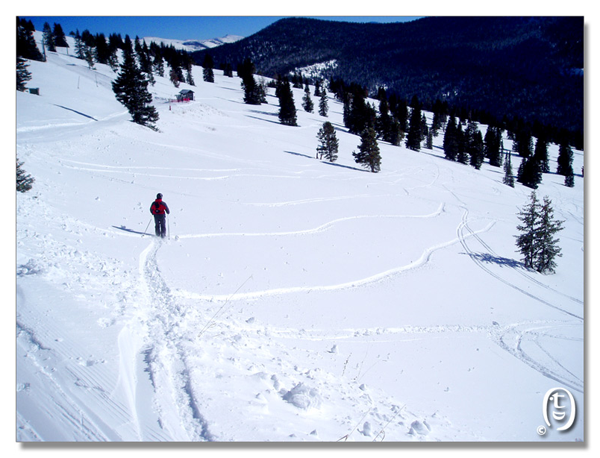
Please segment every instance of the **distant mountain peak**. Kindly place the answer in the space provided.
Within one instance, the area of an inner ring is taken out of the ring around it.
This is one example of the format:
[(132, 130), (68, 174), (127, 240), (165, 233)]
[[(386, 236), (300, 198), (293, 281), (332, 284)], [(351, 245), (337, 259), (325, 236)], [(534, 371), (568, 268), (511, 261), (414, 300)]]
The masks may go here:
[(189, 52), (199, 51), (214, 48), (229, 43), (233, 43), (244, 38), (244, 37), (229, 34), (223, 37), (203, 40), (190, 39), (184, 40), (167, 39), (156, 37), (144, 37), (143, 39), (147, 44), (154, 42), (158, 44), (163, 43), (167, 46), (171, 45), (175, 48)]

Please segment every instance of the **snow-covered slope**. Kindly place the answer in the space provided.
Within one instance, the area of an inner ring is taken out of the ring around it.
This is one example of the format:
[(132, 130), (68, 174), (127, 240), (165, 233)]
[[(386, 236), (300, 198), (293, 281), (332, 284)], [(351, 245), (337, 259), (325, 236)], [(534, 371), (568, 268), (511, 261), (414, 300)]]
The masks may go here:
[(196, 40), (194, 39), (184, 40), (166, 39), (154, 37), (144, 37), (144, 41), (149, 45), (152, 41), (158, 44), (163, 43), (167, 46), (172, 46), (177, 49), (181, 49), (190, 52), (213, 48), (224, 44), (233, 43), (244, 38), (236, 35), (227, 35), (224, 37), (205, 40)]
[[(485, 163), (481, 170), (444, 160), (439, 136), (432, 150), (413, 151), (381, 143), (382, 171), (372, 175), (353, 162), (360, 138), (344, 132), (341, 104), (330, 98), (330, 117), (341, 143), (338, 163), (316, 161), (317, 132), (326, 118), (298, 111), (299, 128), (279, 125), (277, 100), (271, 91), (266, 106), (245, 106), (239, 80), (217, 73), (215, 84), (202, 83), (201, 68), (194, 68), (196, 85), (177, 88), (160, 76), (152, 90), (159, 114), (158, 133), (133, 123), (110, 89), (115, 73), (100, 64), (95, 71), (74, 57), (50, 52), (46, 63), (29, 62), (30, 87), (40, 87), (40, 96), (17, 92), (17, 154), (36, 181), (32, 191), (17, 196), (17, 440), (26, 441), (571, 441), (584, 439), (583, 304), (583, 177), (576, 176), (574, 189), (564, 187), (562, 177), (547, 173), (537, 195), (549, 195), (566, 228), (560, 234), (562, 253), (555, 276), (525, 271), (515, 250), (517, 212), (528, 200), (530, 189), (502, 185), (502, 171)], [(579, 413), (574, 427), (562, 433), (551, 427), (543, 438), (535, 430), (544, 423), (541, 405), (546, 391), (555, 387), (567, 388), (575, 397)], [(168, 241), (154, 239), (149, 206), (159, 191), (170, 207)], [(193, 89), (196, 100), (182, 105), (170, 101), (181, 88)], [(583, 152), (575, 151), (574, 170), (582, 170)], [(550, 145), (554, 170), (558, 147)], [(299, 110), (303, 90), (294, 91)]]

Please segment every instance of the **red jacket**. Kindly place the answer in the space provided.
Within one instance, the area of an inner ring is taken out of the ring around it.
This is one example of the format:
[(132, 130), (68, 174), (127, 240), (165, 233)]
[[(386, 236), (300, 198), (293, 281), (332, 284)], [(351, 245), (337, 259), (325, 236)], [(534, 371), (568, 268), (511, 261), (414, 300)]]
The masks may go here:
[(153, 215), (164, 215), (165, 213), (170, 214), (169, 208), (168, 207), (166, 203), (161, 200), (163, 199), (157, 199), (151, 204), (150, 211)]

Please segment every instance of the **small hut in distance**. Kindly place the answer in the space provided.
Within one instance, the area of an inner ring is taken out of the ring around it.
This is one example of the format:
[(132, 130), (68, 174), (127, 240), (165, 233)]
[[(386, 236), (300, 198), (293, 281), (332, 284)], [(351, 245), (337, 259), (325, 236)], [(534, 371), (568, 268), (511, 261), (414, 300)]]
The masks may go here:
[(186, 89), (182, 89), (177, 95), (177, 102), (183, 102), (190, 101), (194, 100), (194, 93), (192, 90)]

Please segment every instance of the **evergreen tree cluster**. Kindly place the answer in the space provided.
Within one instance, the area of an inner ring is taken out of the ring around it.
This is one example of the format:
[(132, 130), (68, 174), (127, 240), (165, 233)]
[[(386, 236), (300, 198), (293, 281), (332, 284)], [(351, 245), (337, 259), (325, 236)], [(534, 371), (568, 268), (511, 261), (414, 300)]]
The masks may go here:
[[(504, 165), (504, 176), (503, 183), (514, 188), (515, 177), (513, 175), (511, 154), (503, 148), (503, 128), (493, 125), (488, 126), (484, 139), (476, 122), (464, 118), (458, 119), (450, 112), (444, 134), (443, 145), (445, 157), (449, 160), (471, 165), (478, 170), (487, 157), (491, 166), (500, 167)], [(508, 138), (513, 140), (513, 151), (522, 159), (515, 180), (526, 186), (535, 190), (542, 181), (544, 173), (551, 173), (548, 151), (548, 142), (542, 130), (534, 145), (531, 129), (521, 126), (520, 131), (507, 133)], [(574, 187), (574, 175), (572, 165), (573, 154), (567, 138), (562, 141), (558, 161), (557, 174), (565, 175), (565, 186)], [(434, 115), (433, 130), (437, 124), (435, 120), (443, 115), (435, 111)]]
[[(367, 89), (359, 85), (352, 83), (348, 84), (341, 80), (332, 79), (329, 84), (329, 88), (339, 102), (343, 102), (343, 118), (345, 127), (347, 127), (349, 132), (358, 135), (362, 135), (366, 129), (372, 128), (375, 132), (377, 139), (399, 146), (409, 128), (408, 117), (408, 107), (405, 100), (398, 99), (394, 94), (388, 98), (385, 88), (379, 88), (377, 95), (379, 102), (379, 109), (365, 100), (369, 95)], [(421, 119), (419, 117), (419, 126)]]
[[(154, 72), (161, 77), (165, 76), (165, 64), (171, 68), (169, 75), (176, 88), (182, 82), (195, 86), (192, 75), (193, 58), (184, 50), (179, 50), (171, 45), (167, 46), (163, 43), (158, 44), (154, 42), (148, 44), (136, 37), (134, 43), (135, 58), (139, 67), (150, 83), (154, 85)], [(128, 41), (129, 37), (122, 38), (121, 34), (113, 33), (107, 36), (103, 32), (94, 35), (87, 30), (80, 33), (78, 29), (69, 33), (75, 40), (74, 56), (86, 61), (91, 69), (96, 63), (109, 65), (114, 71), (118, 71), (120, 58), (119, 51), (125, 52), (129, 46)], [(33, 35), (35, 28), (32, 22), (17, 18), (17, 57), (30, 60), (45, 61), (44, 55), (39, 51)], [(43, 33), (43, 41), (44, 49), (51, 52), (56, 51), (56, 47), (69, 47), (61, 25), (55, 23), (53, 27), (45, 22)]]
[(245, 59), (244, 62), (237, 67), (237, 74), (242, 80), (241, 85), (244, 91), (244, 103), (254, 105), (259, 105), (266, 102), (266, 88), (262, 85), (257, 83), (254, 77), (256, 70), (253, 62), (249, 59)]
[(559, 240), (554, 235), (563, 229), (564, 221), (555, 220), (554, 213), (550, 199), (546, 196), (541, 203), (533, 191), (530, 197), (530, 202), (518, 213), (518, 217), (521, 222), (517, 227), (520, 235), (516, 236), (516, 243), (518, 250), (523, 256), (522, 260), (526, 268), (529, 268), (541, 273), (554, 273), (556, 265), (555, 258), (561, 256), (561, 250), (558, 244)]
[[(450, 115), (445, 131), (443, 143), (443, 148), (447, 159), (465, 164), (469, 164), (478, 170), (480, 169), (485, 157), (490, 158), (490, 165), (501, 166), (500, 143), (501, 133), (492, 128), (488, 130), (484, 139), (479, 128), (477, 123), (472, 121), (456, 121), (455, 117)], [(465, 127), (463, 131), (463, 123)]]
[(17, 18), (17, 57), (21, 57), (23, 59), (40, 61), (44, 61), (44, 57), (37, 46), (34, 36), (35, 28), (32, 22), (22, 19)]
[[(170, 67), (168, 76), (175, 87), (179, 87), (181, 81), (195, 86), (192, 74), (193, 61), (186, 51), (152, 42), (150, 45), (136, 37), (133, 43), (128, 35), (123, 40), (120, 34), (111, 34), (107, 37), (101, 33), (93, 35), (85, 29), (82, 33), (77, 30), (69, 34), (74, 37), (75, 45), (74, 53), (75, 57), (86, 61), (91, 70), (96, 63), (109, 65), (115, 72), (120, 71), (112, 85), (117, 99), (129, 110), (134, 122), (154, 129), (158, 116), (156, 109), (151, 105), (152, 97), (148, 90), (148, 84), (155, 85), (155, 73), (164, 78), (166, 72), (165, 65)], [(32, 78), (27, 68), (26, 60), (34, 60), (45, 61), (45, 52), (55, 52), (58, 47), (69, 47), (62, 27), (55, 23), (53, 29), (48, 23), (44, 23), (43, 38), (44, 54), (39, 51), (33, 34), (35, 29), (31, 22), (17, 18), (17, 90), (26, 90), (25, 83)], [(204, 67), (204, 80), (210, 81), (213, 70), (208, 55)]]
[(121, 70), (117, 78), (113, 81), (112, 86), (117, 99), (126, 107), (131, 115), (134, 122), (154, 129), (158, 116), (156, 109), (151, 105), (152, 97), (147, 88), (149, 81), (141, 70), (136, 61), (134, 51), (129, 37), (126, 37), (125, 47), (123, 51), (123, 61), (121, 65)]

